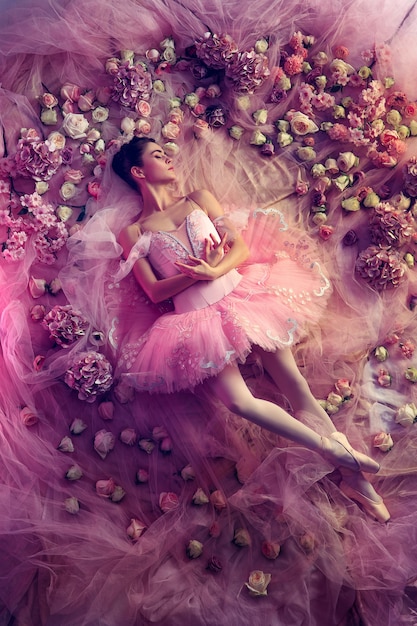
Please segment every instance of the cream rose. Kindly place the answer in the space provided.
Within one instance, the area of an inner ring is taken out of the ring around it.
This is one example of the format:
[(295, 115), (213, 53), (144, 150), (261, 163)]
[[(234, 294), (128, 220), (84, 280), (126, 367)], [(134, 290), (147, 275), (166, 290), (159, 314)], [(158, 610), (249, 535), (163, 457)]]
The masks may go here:
[(395, 415), (395, 422), (405, 427), (407, 427), (413, 424), (417, 417), (417, 406), (413, 403), (409, 403), (404, 405), (398, 409)]
[(383, 452), (387, 452), (392, 449), (394, 443), (390, 434), (385, 432), (381, 432), (374, 436), (373, 444), (375, 448), (379, 448)]
[(128, 537), (134, 541), (137, 541), (139, 538), (143, 533), (147, 527), (146, 526), (146, 525), (139, 520), (135, 518), (132, 518), (130, 524), (126, 530)]
[(66, 135), (74, 139), (81, 139), (86, 137), (86, 132), (88, 128), (89, 123), (83, 114), (70, 113), (65, 115), (62, 127)]
[(307, 134), (312, 133), (318, 132), (319, 128), (308, 116), (303, 113), (298, 111), (294, 113), (289, 121), (291, 129), (293, 133), (299, 136), (303, 136)]
[(190, 540), (187, 546), (186, 552), (188, 557), (191, 559), (195, 559), (201, 556), (201, 555), (203, 551), (203, 544), (197, 540)]
[(109, 116), (109, 110), (107, 107), (101, 106), (97, 106), (92, 112), (92, 119), (96, 122), (101, 123), (107, 120)]
[(229, 133), (230, 137), (236, 140), (240, 140), (244, 132), (244, 128), (238, 125), (234, 125), (229, 128)]
[(40, 118), (43, 124), (52, 126), (56, 124), (57, 124), (58, 119), (56, 110), (54, 109), (52, 109), (46, 108), (42, 110)]
[(337, 160), (337, 164), (340, 170), (345, 173), (349, 171), (353, 167), (358, 165), (359, 161), (358, 157), (354, 153), (350, 152), (344, 152), (339, 154), (339, 156)]
[(178, 145), (174, 142), (166, 142), (163, 146), (164, 151), (166, 155), (171, 157), (175, 156), (179, 153), (180, 149)]
[(205, 493), (202, 488), (198, 488), (194, 494), (192, 498), (193, 505), (194, 504), (200, 506), (208, 503), (209, 499)]
[(78, 499), (75, 497), (71, 497), (64, 500), (64, 506), (66, 511), (71, 514), (76, 514), (78, 513), (80, 508)]
[(74, 183), (67, 181), (68, 182), (64, 182), (59, 191), (61, 198), (65, 201), (66, 201), (72, 198), (76, 195), (77, 191), (77, 189)]
[(245, 583), (246, 587), (248, 588), (249, 592), (252, 596), (267, 596), (267, 588), (271, 580), (271, 574), (262, 572), (261, 570), (255, 570), (250, 573), (248, 582)]

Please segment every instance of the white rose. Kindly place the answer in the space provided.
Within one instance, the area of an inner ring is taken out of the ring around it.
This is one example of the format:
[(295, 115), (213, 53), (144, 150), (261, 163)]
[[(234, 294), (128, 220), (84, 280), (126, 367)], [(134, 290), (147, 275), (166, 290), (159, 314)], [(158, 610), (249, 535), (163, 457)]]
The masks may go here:
[(124, 117), (121, 122), (121, 129), (124, 133), (129, 135), (130, 134), (134, 132), (135, 126), (135, 120), (129, 117)]
[(89, 125), (88, 121), (83, 114), (68, 113), (70, 114), (65, 115), (62, 127), (66, 135), (74, 139), (81, 139), (86, 137), (86, 132)]
[(71, 497), (66, 499), (65, 498), (64, 505), (65, 509), (68, 513), (73, 514), (77, 514), (79, 511), (79, 502), (77, 498), (75, 497)]
[(166, 142), (163, 146), (164, 151), (166, 155), (171, 157), (175, 156), (179, 153), (180, 149), (178, 145), (174, 142), (170, 141), (171, 142)]
[(262, 132), (258, 131), (254, 131), (252, 134), (250, 141), (251, 144), (254, 145), (260, 146), (266, 143), (267, 139), (267, 138)]
[(59, 218), (62, 222), (66, 222), (72, 215), (73, 211), (70, 207), (63, 205), (59, 205), (56, 211), (56, 213)]
[(265, 38), (261, 38), (255, 42), (255, 51), (258, 53), (264, 53), (267, 51), (268, 47), (268, 42)]
[(294, 140), (292, 135), (286, 132), (279, 132), (277, 136), (277, 140), (280, 147), (282, 148), (291, 144)]
[(257, 125), (262, 125), (266, 124), (267, 120), (268, 112), (266, 109), (257, 109), (252, 115), (252, 116), (254, 120)]
[(249, 581), (245, 584), (249, 591), (251, 595), (256, 596), (267, 596), (267, 588), (271, 580), (271, 574), (258, 570), (250, 572)]
[(350, 152), (344, 152), (339, 154), (339, 156), (337, 160), (337, 164), (339, 168), (342, 172), (346, 172), (350, 170), (354, 166), (358, 165), (359, 160), (354, 153)]
[(61, 198), (65, 201), (66, 201), (74, 197), (77, 192), (77, 190), (76, 186), (72, 183), (67, 181), (68, 182), (64, 182), (59, 191)]
[(35, 186), (36, 192), (37, 193), (40, 195), (42, 195), (47, 192), (49, 188), (49, 184), (47, 182), (43, 181), (37, 181)]
[(57, 114), (56, 109), (51, 109), (47, 108), (42, 110), (40, 118), (43, 124), (46, 125), (55, 125), (57, 122)]
[(64, 135), (57, 131), (53, 131), (48, 137), (46, 142), (45, 142), (48, 147), (50, 151), (59, 150), (63, 149), (64, 148), (66, 143), (66, 139)]
[(240, 140), (240, 139), (245, 131), (243, 130), (245, 129), (238, 125), (234, 125), (229, 128), (229, 136), (236, 140)]
[(95, 108), (92, 112), (92, 117), (94, 121), (99, 122), (103, 122), (107, 120), (109, 115), (109, 109), (103, 106), (100, 106)]
[(310, 118), (301, 112), (296, 112), (291, 118), (290, 122), (290, 126), (293, 133), (300, 136), (303, 136), (307, 134), (312, 133), (318, 132), (319, 128)]
[(414, 423), (417, 416), (417, 407), (414, 403), (406, 404), (398, 409), (395, 416), (395, 422), (405, 427), (409, 426)]

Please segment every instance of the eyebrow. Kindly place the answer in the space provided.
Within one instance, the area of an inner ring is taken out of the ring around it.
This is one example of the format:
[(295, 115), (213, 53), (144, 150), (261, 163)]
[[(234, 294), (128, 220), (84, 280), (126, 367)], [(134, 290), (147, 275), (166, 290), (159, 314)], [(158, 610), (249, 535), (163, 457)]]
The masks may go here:
[(155, 149), (151, 152), (151, 155), (155, 153), (158, 153), (165, 154), (163, 150), (159, 148)]

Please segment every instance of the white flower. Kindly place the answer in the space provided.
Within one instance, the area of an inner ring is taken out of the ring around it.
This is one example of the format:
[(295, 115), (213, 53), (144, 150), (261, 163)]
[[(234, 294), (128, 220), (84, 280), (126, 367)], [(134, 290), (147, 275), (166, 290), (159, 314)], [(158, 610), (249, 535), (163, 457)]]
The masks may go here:
[(257, 125), (262, 125), (266, 124), (268, 115), (268, 111), (265, 109), (257, 109), (252, 115), (252, 116), (254, 120)]
[(74, 446), (72, 441), (70, 437), (66, 436), (64, 437), (63, 437), (58, 446), (58, 449), (63, 452), (74, 452)]
[(306, 134), (318, 132), (319, 128), (314, 122), (303, 113), (298, 111), (294, 113), (289, 121), (292, 132), (297, 135), (302, 136), (306, 135)]
[(65, 509), (68, 513), (72, 514), (76, 514), (78, 513), (80, 508), (78, 499), (75, 497), (70, 497), (64, 500), (64, 502)]
[(408, 427), (416, 421), (417, 415), (417, 406), (413, 403), (409, 403), (404, 405), (398, 409), (395, 415), (395, 422), (405, 427)]
[(70, 206), (63, 205), (59, 205), (57, 208), (56, 213), (59, 218), (62, 222), (66, 222), (72, 215), (73, 211)]
[(88, 120), (81, 114), (69, 113), (65, 115), (62, 127), (66, 135), (74, 139), (81, 139), (86, 137), (86, 132), (88, 128), (89, 124)]
[(76, 465), (72, 465), (67, 471), (65, 475), (66, 478), (71, 481), (78, 480), (83, 476), (83, 473), (80, 467)]
[(77, 188), (74, 183), (67, 181), (65, 182), (64, 182), (59, 191), (61, 198), (65, 201), (69, 200), (75, 196), (77, 192)]
[(107, 107), (101, 106), (97, 106), (92, 112), (92, 117), (95, 122), (101, 123), (107, 120), (109, 116), (109, 110)]
[(261, 570), (255, 570), (250, 573), (249, 577), (249, 581), (245, 583), (246, 587), (248, 588), (251, 595), (256, 596), (267, 596), (267, 588), (271, 580), (271, 574), (262, 572)]
[(237, 125), (234, 125), (229, 128), (229, 136), (236, 140), (240, 140), (240, 139), (245, 131), (244, 130), (241, 126)]
[(42, 195), (47, 192), (49, 188), (49, 184), (47, 182), (43, 181), (37, 181), (35, 187), (36, 193), (39, 193), (37, 194)]
[(258, 53), (265, 53), (268, 49), (268, 41), (264, 38), (259, 38), (255, 43), (255, 51)]
[(81, 419), (79, 418), (75, 418), (71, 424), (70, 427), (70, 432), (75, 435), (79, 435), (80, 434), (87, 428), (87, 424)]
[(124, 117), (121, 122), (121, 129), (126, 135), (132, 134), (135, 128), (135, 120), (130, 117)]
[(58, 119), (57, 117), (57, 113), (56, 109), (51, 109), (47, 108), (42, 110), (40, 118), (43, 124), (45, 125), (49, 125), (53, 126), (53, 125), (57, 124)]

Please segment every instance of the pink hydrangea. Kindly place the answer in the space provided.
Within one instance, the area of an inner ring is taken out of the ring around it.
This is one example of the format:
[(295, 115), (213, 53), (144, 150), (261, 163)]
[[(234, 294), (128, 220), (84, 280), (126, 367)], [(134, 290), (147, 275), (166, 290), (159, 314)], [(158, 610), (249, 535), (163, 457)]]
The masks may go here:
[(60, 151), (59, 149), (51, 150), (41, 139), (33, 129), (26, 129), (19, 140), (17, 146), (17, 150), (14, 157), (15, 167), (15, 174), (28, 178), (32, 178), (37, 181), (47, 181), (56, 173), (62, 162)]
[(404, 168), (404, 192), (409, 196), (414, 198), (417, 197), (417, 158), (412, 156), (406, 164)]
[(65, 382), (71, 388), (77, 390), (79, 399), (89, 402), (94, 402), (96, 397), (104, 393), (109, 390), (113, 382), (113, 374), (111, 364), (103, 354), (93, 351), (89, 351), (79, 355), (78, 359), (69, 367), (65, 374)]
[(128, 61), (119, 63), (118, 70), (113, 76), (113, 85), (111, 91), (111, 96), (114, 101), (118, 102), (123, 106), (134, 110), (139, 100), (146, 101), (150, 99), (152, 88), (152, 80), (151, 75), (142, 64), (132, 64)]
[(88, 322), (79, 311), (75, 310), (71, 305), (64, 305), (66, 306), (56, 305), (43, 318), (42, 325), (50, 334), (50, 338), (54, 340), (59, 345), (65, 348), (70, 346), (81, 337), (84, 336), (89, 326)]
[(376, 290), (381, 291), (390, 288), (396, 287), (403, 283), (406, 277), (406, 267), (400, 254), (395, 250), (376, 245), (371, 245), (359, 254), (355, 266), (356, 273), (367, 281)]
[(209, 67), (215, 69), (224, 69), (233, 62), (238, 53), (238, 49), (237, 45), (229, 35), (223, 34), (219, 36), (215, 34), (207, 32), (203, 37), (196, 41), (195, 46), (196, 53), (198, 58)]
[(252, 94), (256, 89), (262, 85), (266, 78), (270, 75), (270, 71), (268, 67), (268, 59), (264, 54), (255, 52), (254, 50), (240, 52), (235, 55), (232, 63), (226, 67), (226, 75), (233, 87), (238, 92)]

